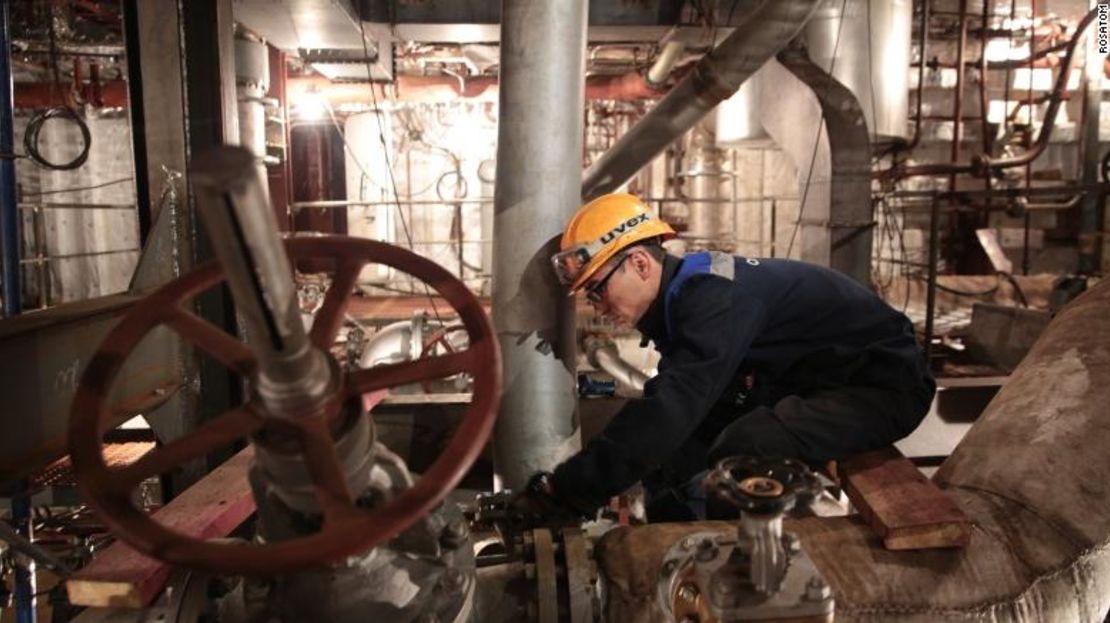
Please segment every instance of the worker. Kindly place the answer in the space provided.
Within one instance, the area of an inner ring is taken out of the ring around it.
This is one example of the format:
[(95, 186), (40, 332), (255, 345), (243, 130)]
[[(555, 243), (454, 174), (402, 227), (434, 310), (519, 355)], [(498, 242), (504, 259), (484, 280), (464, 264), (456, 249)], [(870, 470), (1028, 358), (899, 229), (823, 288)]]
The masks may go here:
[(644, 486), (646, 516), (650, 522), (705, 519), (706, 501), (700, 485), (705, 471), (725, 456), (746, 455), (768, 458), (795, 458), (816, 465), (892, 444), (914, 430), (929, 409), (936, 387), (909, 320), (866, 287), (832, 269), (794, 260), (738, 257), (718, 252), (697, 252), (681, 258), (668, 254), (661, 244), (676, 233), (634, 195), (610, 193), (583, 205), (566, 226), (559, 252), (552, 258), (558, 277), (571, 295), (582, 291), (599, 315), (637, 329), (661, 355), (657, 374), (645, 384), (642, 398), (631, 399), (586, 447), (549, 472), (534, 475), (516, 505), (528, 512), (586, 517), (640, 480)]

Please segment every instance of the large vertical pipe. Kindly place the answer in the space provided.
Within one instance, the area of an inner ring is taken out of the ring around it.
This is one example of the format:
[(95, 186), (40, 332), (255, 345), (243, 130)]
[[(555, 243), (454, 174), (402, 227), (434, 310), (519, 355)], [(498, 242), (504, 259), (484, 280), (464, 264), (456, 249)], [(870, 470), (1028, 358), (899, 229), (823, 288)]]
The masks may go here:
[(686, 160), (689, 166), (680, 175), (688, 208), (687, 229), (680, 235), (688, 242), (688, 249), (712, 249), (732, 252), (735, 226), (731, 205), (722, 203), (721, 186), (727, 176), (722, 167), (723, 151), (716, 147), (715, 133), (709, 124), (701, 123), (686, 135)]
[[(1082, 140), (1082, 182), (1089, 186), (1099, 183), (1100, 144), (1099, 140), (1101, 92), (1104, 56), (1099, 54), (1098, 36), (1088, 34), (1084, 72)], [(1102, 228), (1102, 220), (1105, 203), (1105, 192), (1096, 190), (1088, 190), (1084, 195), (1080, 214), (1079, 255), (1078, 272), (1089, 275), (1099, 269), (1099, 252), (1102, 245), (1099, 234)], [(1091, 8), (1097, 8), (1095, 0), (1090, 1)]]
[(495, 194), (492, 313), (504, 360), (505, 389), (495, 435), (495, 469), (501, 486), (519, 490), (534, 472), (551, 468), (580, 447), (574, 387), (575, 327), (573, 300), (565, 296), (555, 279), (549, 259), (556, 248), (560, 231), (580, 203), (584, 86), (584, 58), (588, 0), (504, 0), (502, 4), (500, 112)]
[(20, 272), (20, 245), (19, 220), (15, 189), (15, 168), (13, 158), (5, 156), (14, 153), (14, 133), (13, 122), (14, 106), (10, 51), (11, 46), (10, 31), (10, 4), (8, 0), (0, 0), (0, 254), (2, 258), (1, 272), (4, 318), (19, 314), (21, 309)]

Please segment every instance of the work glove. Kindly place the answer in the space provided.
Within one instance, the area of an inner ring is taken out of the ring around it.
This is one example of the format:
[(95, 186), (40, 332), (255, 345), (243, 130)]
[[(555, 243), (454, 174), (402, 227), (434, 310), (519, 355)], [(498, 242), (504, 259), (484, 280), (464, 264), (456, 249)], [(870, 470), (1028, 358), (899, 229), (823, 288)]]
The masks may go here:
[(580, 524), (586, 514), (575, 508), (557, 495), (552, 485), (550, 472), (538, 472), (530, 478), (524, 490), (513, 497), (510, 503), (510, 513), (513, 523), (520, 529), (574, 525)]

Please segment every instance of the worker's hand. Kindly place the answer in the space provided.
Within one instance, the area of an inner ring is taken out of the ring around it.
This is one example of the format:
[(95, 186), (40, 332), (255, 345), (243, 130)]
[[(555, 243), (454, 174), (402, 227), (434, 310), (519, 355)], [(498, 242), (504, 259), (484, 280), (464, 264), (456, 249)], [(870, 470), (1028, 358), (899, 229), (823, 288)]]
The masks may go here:
[(514, 496), (510, 503), (510, 514), (516, 527), (526, 529), (544, 526), (555, 526), (576, 525), (582, 522), (583, 514), (559, 499), (551, 484), (549, 472), (539, 472), (532, 477), (523, 491)]

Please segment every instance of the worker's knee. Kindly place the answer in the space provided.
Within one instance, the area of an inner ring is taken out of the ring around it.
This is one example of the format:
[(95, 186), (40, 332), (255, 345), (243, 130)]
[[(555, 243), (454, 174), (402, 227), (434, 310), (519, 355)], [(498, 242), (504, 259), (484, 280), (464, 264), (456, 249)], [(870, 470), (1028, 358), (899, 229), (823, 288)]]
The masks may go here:
[(724, 429), (710, 448), (708, 454), (710, 465), (714, 465), (722, 459), (732, 456), (752, 456), (762, 458), (798, 458), (799, 449), (796, 441), (770, 409), (761, 408), (742, 417)]

